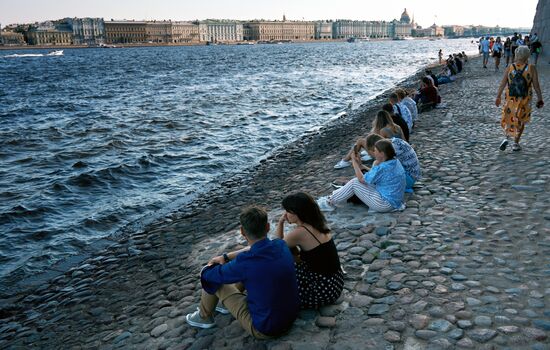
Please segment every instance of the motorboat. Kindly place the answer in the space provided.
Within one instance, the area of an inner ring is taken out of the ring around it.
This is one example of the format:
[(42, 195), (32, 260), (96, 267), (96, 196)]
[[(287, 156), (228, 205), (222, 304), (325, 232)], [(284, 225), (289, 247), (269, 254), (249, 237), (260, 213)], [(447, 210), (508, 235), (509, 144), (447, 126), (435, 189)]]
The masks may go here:
[(62, 56), (63, 54), (63, 50), (54, 50), (56, 51), (52, 51), (47, 54), (47, 56)]

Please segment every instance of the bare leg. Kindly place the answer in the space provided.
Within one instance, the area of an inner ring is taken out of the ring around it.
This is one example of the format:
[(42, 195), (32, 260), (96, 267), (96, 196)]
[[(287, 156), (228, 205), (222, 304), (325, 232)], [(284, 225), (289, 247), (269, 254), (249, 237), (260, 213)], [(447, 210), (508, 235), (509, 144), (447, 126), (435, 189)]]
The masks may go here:
[(357, 140), (355, 145), (350, 150), (343, 159), (343, 160), (347, 161), (351, 161), (351, 156), (354, 151), (354, 149), (356, 146), (359, 151), (362, 149), (366, 149), (366, 138), (364, 138), (362, 137)]
[(525, 126), (525, 124), (521, 124), (518, 129), (518, 133), (517, 131), (514, 142), (518, 144), (519, 144), (520, 139), (523, 133)]

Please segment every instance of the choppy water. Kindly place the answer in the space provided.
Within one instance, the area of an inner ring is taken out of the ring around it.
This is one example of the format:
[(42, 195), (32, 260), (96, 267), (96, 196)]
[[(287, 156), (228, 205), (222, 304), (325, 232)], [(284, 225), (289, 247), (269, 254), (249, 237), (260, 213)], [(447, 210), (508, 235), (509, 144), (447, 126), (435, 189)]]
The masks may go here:
[(469, 40), (407, 41), (233, 46), (103, 49), (66, 49), (63, 56), (47, 56), (48, 51), (0, 51), (0, 273), (1, 278), (16, 271), (32, 274), (62, 258), (79, 252), (96, 239), (107, 236), (146, 213), (157, 210), (183, 198), (192, 199), (199, 190), (234, 172), (256, 164), (261, 157), (295, 139), (309, 129), (321, 126), (352, 103), (357, 106), (397, 83), (428, 63), (433, 62), (440, 47), (446, 52), (474, 51), (478, 48)]

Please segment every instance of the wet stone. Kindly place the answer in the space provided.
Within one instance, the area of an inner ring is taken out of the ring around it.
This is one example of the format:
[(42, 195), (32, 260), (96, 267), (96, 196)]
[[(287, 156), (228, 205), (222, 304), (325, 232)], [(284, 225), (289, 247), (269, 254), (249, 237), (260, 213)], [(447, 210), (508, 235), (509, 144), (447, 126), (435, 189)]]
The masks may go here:
[(430, 339), (434, 337), (438, 334), (436, 331), (428, 330), (418, 330), (414, 332), (415, 336), (421, 339), (426, 340)]
[(476, 318), (475, 316), (474, 322), (477, 326), (488, 327), (492, 325), (492, 321), (490, 317), (486, 316), (477, 316)]
[(452, 326), (452, 325), (449, 321), (442, 319), (438, 319), (440, 320), (435, 320), (429, 324), (428, 329), (431, 330), (444, 333), (450, 330)]
[(316, 324), (318, 327), (325, 328), (331, 328), (336, 326), (336, 318), (332, 317), (327, 317), (321, 316), (316, 319)]
[(415, 314), (410, 318), (409, 323), (412, 327), (418, 330), (423, 329), (427, 326), (429, 321), (429, 317), (425, 315), (419, 314)]
[(367, 314), (370, 316), (375, 316), (384, 314), (389, 311), (389, 305), (385, 304), (373, 304), (369, 309)]
[(491, 329), (475, 329), (468, 332), (468, 336), (474, 340), (478, 342), (483, 343), (487, 342), (493, 338), (497, 335), (497, 332)]

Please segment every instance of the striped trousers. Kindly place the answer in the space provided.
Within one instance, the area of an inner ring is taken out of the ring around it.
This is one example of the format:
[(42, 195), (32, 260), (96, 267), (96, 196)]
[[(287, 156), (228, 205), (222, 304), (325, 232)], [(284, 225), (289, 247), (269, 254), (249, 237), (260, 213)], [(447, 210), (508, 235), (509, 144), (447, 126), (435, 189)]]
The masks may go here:
[(347, 184), (333, 192), (330, 197), (330, 201), (333, 205), (337, 205), (346, 201), (354, 195), (356, 195), (362, 202), (368, 206), (371, 211), (380, 212), (389, 212), (394, 210), (390, 203), (383, 199), (378, 191), (371, 185), (362, 183), (356, 178), (352, 178)]

